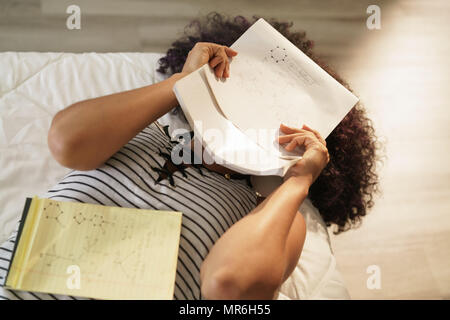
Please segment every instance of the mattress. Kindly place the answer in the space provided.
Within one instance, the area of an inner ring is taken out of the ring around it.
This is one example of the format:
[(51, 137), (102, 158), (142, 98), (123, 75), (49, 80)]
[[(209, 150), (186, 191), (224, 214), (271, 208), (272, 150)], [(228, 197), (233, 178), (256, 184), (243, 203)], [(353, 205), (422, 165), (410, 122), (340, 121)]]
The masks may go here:
[[(47, 145), (47, 133), (54, 115), (60, 110), (77, 101), (140, 87), (163, 80), (165, 76), (156, 71), (158, 67), (157, 61), (162, 55), (158, 53), (85, 53), (81, 54), (63, 53), (33, 53), (7, 52), (0, 54), (0, 228), (0, 243), (7, 239), (16, 226), (26, 197), (43, 194), (71, 170), (61, 166), (52, 158)], [(307, 199), (300, 209), (305, 218), (307, 229), (307, 234), (301, 257), (295, 270), (280, 288), (278, 299), (348, 299), (349, 295), (342, 278), (337, 268), (326, 226), (316, 209)], [(167, 114), (159, 121), (176, 125), (180, 121)]]

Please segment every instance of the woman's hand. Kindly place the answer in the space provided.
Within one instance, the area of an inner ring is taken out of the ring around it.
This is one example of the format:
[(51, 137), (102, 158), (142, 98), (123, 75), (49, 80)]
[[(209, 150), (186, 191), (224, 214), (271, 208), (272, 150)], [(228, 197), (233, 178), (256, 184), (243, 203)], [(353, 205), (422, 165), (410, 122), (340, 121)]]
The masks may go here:
[(182, 73), (186, 73), (188, 74), (196, 70), (205, 64), (209, 62), (210, 67), (214, 69), (216, 76), (220, 78), (228, 78), (230, 73), (229, 68), (229, 57), (237, 56), (237, 52), (232, 49), (225, 46), (219, 45), (214, 43), (204, 42), (198, 42), (189, 53), (185, 63), (182, 70)]
[(289, 177), (297, 177), (306, 178), (310, 185), (314, 182), (328, 163), (329, 161), (329, 156), (325, 141), (316, 130), (311, 129), (305, 125), (303, 125), (302, 129), (291, 128), (282, 124), (279, 129), (287, 135), (279, 136), (279, 144), (287, 144), (284, 148), (288, 151), (293, 151), (297, 145), (306, 149), (302, 158), (293, 166), (288, 170), (284, 177), (285, 182)]

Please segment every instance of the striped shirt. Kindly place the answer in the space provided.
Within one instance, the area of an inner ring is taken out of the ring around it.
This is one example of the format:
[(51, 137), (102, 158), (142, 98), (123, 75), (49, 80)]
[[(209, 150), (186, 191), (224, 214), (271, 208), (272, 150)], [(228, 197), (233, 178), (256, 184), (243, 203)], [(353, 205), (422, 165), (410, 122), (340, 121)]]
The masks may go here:
[[(172, 151), (174, 143), (167, 134), (162, 133), (156, 124), (152, 123), (124, 146), (99, 168), (89, 171), (72, 171), (41, 197), (64, 201), (70, 201), (133, 208), (179, 211), (183, 214), (174, 295), (174, 299), (201, 299), (200, 286), (200, 266), (214, 244), (226, 230), (252, 210), (256, 206), (257, 198), (255, 193), (248, 185), (245, 180), (229, 179), (202, 166), (196, 168), (191, 166), (174, 173), (166, 179), (160, 179), (168, 156)], [(8, 290), (0, 286), (0, 299), (72, 299), (76, 297)], [(16, 232), (0, 248), (0, 284), (4, 283), (16, 237)]]

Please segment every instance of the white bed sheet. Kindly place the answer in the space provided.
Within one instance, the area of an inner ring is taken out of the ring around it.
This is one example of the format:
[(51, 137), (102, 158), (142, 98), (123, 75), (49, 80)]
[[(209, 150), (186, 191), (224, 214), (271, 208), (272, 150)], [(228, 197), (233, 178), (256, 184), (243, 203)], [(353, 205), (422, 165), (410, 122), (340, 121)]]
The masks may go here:
[[(0, 54), (0, 243), (7, 239), (15, 227), (21, 213), (25, 198), (34, 195), (42, 195), (71, 170), (61, 166), (52, 158), (47, 145), (47, 133), (53, 116), (60, 110), (77, 101), (148, 85), (163, 79), (163, 75), (157, 72), (157, 61), (162, 55), (158, 53), (86, 53), (82, 54), (62, 53), (27, 53), (7, 52)], [(278, 299), (347, 299), (349, 296), (341, 276), (337, 269), (326, 227), (318, 212), (308, 200), (300, 207), (307, 223), (307, 234), (301, 258), (296, 269), (287, 281), (281, 286)], [(160, 121), (165, 122), (173, 121), (173, 116), (167, 115)]]

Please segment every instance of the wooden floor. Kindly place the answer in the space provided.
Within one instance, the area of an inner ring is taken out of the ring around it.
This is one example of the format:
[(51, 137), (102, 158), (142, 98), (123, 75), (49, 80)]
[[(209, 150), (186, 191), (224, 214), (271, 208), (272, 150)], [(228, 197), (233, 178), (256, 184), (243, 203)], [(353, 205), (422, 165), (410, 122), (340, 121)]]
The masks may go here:
[[(378, 198), (375, 207), (359, 229), (333, 237), (333, 245), (340, 269), (347, 283), (352, 297), (358, 299), (414, 299), (423, 298), (450, 299), (450, 112), (448, 106), (450, 99), (450, 46), (448, 40), (450, 29), (450, 2), (443, 0), (432, 1), (424, 0), (377, 1), (355, 0), (315, 0), (239, 1), (183, 0), (159, 1), (129, 0), (0, 0), (0, 51), (36, 51), (99, 52), (133, 51), (164, 52), (190, 19), (214, 10), (229, 14), (256, 15), (293, 21), (296, 28), (306, 30), (311, 39), (315, 40), (317, 53), (328, 60), (350, 83), (366, 106), (380, 136), (385, 143), (384, 165), (380, 167), (382, 193)], [(65, 27), (66, 7), (71, 4), (79, 4), (82, 15), (81, 30), (70, 31)], [(371, 30), (366, 28), (367, 8), (372, 3), (381, 7), (381, 30)], [(379, 266), (381, 273), (381, 289), (369, 290), (366, 284), (369, 274), (365, 273), (370, 264)]]

